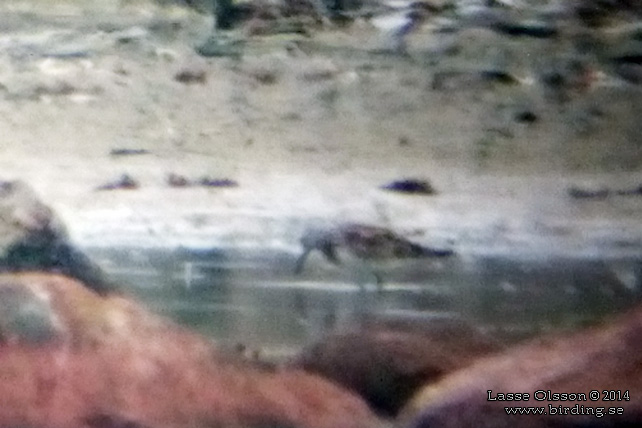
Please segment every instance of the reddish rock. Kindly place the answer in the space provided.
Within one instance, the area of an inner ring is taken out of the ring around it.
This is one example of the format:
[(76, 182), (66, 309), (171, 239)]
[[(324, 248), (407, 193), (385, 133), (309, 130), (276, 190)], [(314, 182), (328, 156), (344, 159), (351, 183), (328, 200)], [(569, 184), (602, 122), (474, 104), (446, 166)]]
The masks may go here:
[[(642, 426), (642, 307), (638, 307), (630, 313), (620, 317), (609, 324), (569, 335), (541, 339), (516, 347), (498, 355), (486, 358), (448, 376), (438, 383), (424, 387), (404, 412), (404, 427), (414, 428), (479, 427), (587, 427)], [(557, 410), (558, 415), (506, 415), (505, 406), (542, 407), (550, 414), (549, 404)], [(495, 399), (498, 393), (528, 393), (530, 399), (523, 401), (488, 401), (488, 390)], [(569, 401), (549, 400), (546, 391), (554, 393), (585, 393), (587, 401)], [(588, 409), (622, 407), (623, 415), (587, 415)], [(623, 400), (602, 401), (604, 390), (621, 392), (612, 396)], [(597, 391), (599, 399), (591, 402), (590, 391)], [(546, 399), (539, 401), (534, 399), (535, 391), (545, 391), (536, 395)], [(577, 404), (577, 411), (586, 413), (575, 416), (571, 413)], [(559, 415), (559, 405), (567, 414)]]
[(498, 343), (465, 325), (452, 322), (445, 324), (436, 323), (431, 326), (412, 326), (407, 324), (373, 323), (352, 330), (331, 334), (316, 344), (306, 349), (293, 361), (292, 365), (328, 378), (364, 397), (375, 411), (387, 415), (395, 415), (418, 388), (470, 363), (481, 355), (486, 355), (502, 348)]
[(204, 339), (145, 311), (133, 302), (118, 296), (100, 296), (76, 281), (62, 276), (39, 274), (0, 275), (0, 427), (19, 426), (59, 428), (88, 427), (147, 427), (276, 426), (322, 428), (368, 428), (380, 426), (380, 422), (360, 399), (322, 379), (297, 371), (263, 371), (227, 361)]

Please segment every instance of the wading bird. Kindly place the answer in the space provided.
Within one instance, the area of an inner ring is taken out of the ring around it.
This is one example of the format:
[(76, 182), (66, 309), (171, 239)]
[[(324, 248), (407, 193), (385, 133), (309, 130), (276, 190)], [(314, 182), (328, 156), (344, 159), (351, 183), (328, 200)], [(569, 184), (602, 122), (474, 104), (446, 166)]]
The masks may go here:
[(302, 273), (306, 261), (311, 252), (316, 250), (320, 251), (329, 262), (338, 265), (356, 265), (358, 272), (369, 272), (371, 278), (374, 277), (374, 282), (379, 288), (382, 284), (380, 271), (385, 270), (385, 266), (397, 263), (406, 259), (429, 258), (441, 258), (451, 256), (455, 253), (449, 249), (436, 249), (425, 247), (409, 241), (386, 228), (357, 224), (347, 224), (335, 228), (325, 229), (307, 229), (300, 240), (304, 251), (296, 262), (295, 273)]

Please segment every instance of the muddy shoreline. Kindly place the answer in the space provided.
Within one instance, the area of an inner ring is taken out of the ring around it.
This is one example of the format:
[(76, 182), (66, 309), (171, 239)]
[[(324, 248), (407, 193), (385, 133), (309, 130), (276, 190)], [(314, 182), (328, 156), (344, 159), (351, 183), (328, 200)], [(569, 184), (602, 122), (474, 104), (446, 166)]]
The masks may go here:
[[(462, 32), (455, 41), (463, 53), (436, 58), (433, 46), (440, 43), (430, 23), (409, 38), (409, 57), (372, 54), (376, 31), (360, 23), (347, 29), (322, 29), (310, 39), (296, 35), (251, 38), (242, 59), (205, 59), (193, 51), (210, 31), (210, 18), (185, 10), (140, 4), (136, 10), (88, 11), (73, 4), (64, 12), (39, 13), (37, 6), (4, 15), (2, 70), (4, 145), (0, 162), (4, 179), (24, 179), (61, 214), (75, 242), (82, 246), (276, 248), (296, 253), (301, 230), (311, 223), (334, 223), (346, 220), (387, 226), (423, 243), (451, 244), (463, 254), (558, 254), (614, 257), (639, 255), (642, 244), (642, 197), (610, 195), (606, 198), (579, 199), (569, 196), (569, 189), (635, 188), (640, 185), (640, 154), (632, 135), (640, 87), (620, 84), (599, 86), (561, 106), (545, 100), (537, 84), (464, 86), (451, 90), (430, 89), (435, 74), (459, 64), (470, 69), (492, 63), (494, 52), (514, 58), (512, 72), (526, 80), (537, 68), (527, 58), (550, 48), (551, 41), (514, 39), (477, 29)], [(438, 192), (432, 196), (406, 196), (379, 190), (384, 183), (408, 177), (429, 180)], [(173, 188), (166, 182), (170, 173), (197, 180), (201, 177), (234, 180), (238, 188)], [(95, 191), (126, 173), (140, 184), (136, 190)], [(511, 115), (525, 105), (538, 115), (533, 123), (517, 123)], [(204, 76), (202, 81), (183, 83), (174, 77), (187, 70)], [(579, 124), (596, 104), (604, 113), (588, 119), (588, 134)], [(113, 149), (146, 150), (141, 156), (110, 156)], [(514, 57), (522, 49), (527, 57)]]

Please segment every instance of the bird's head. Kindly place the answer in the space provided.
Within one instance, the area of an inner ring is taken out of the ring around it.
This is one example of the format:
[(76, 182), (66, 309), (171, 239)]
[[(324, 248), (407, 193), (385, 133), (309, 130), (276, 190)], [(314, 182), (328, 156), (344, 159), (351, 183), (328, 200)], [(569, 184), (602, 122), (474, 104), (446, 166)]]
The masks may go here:
[(334, 231), (326, 229), (310, 228), (305, 231), (300, 240), (300, 242), (303, 248), (303, 252), (297, 261), (295, 272), (298, 274), (302, 272), (306, 260), (309, 254), (313, 251), (318, 250), (332, 263), (339, 264), (339, 260), (337, 256), (336, 249), (338, 242), (336, 234)]

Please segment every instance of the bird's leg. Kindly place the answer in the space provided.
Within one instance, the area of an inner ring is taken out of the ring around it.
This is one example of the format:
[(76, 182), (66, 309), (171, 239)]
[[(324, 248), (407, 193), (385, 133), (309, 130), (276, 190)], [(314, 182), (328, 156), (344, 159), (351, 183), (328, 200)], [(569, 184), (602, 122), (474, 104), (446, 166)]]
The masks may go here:
[(306, 232), (301, 239), (301, 244), (303, 247), (303, 252), (297, 261), (295, 272), (298, 274), (302, 272), (306, 260), (309, 254), (314, 250), (320, 251), (328, 261), (336, 265), (341, 264), (337, 254), (337, 243), (332, 234), (324, 230), (315, 230), (313, 229)]
[(381, 275), (375, 272), (373, 273), (375, 280), (376, 287), (376, 291), (378, 294), (382, 294), (383, 292), (383, 281)]
[(353, 280), (362, 292), (371, 292), (381, 288), (382, 281), (380, 275), (374, 270), (370, 264), (364, 261), (358, 261), (351, 267), (352, 276)]
[(308, 256), (312, 250), (312, 248), (305, 248), (303, 253), (299, 257), (296, 262), (294, 273), (298, 275), (302, 273), (304, 266)]
[(321, 244), (320, 250), (327, 260), (336, 265), (340, 265), (341, 264), (336, 252), (336, 245), (329, 240), (324, 240)]

